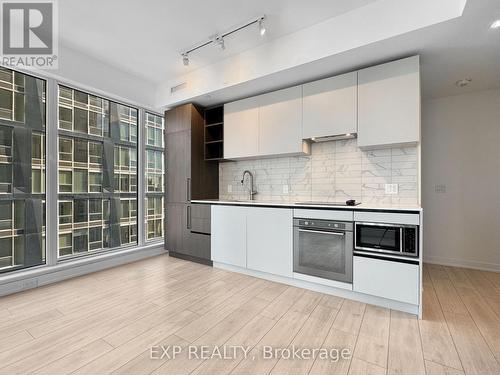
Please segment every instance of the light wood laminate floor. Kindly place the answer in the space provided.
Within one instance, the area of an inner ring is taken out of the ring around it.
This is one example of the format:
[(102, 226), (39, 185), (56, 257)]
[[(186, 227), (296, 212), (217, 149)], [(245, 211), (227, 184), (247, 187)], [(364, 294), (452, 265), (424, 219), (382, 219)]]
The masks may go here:
[[(420, 321), (414, 316), (349, 300), (249, 277), (164, 256), (159, 256), (145, 260), (17, 294), (0, 298), (0, 374), (248, 374), (422, 374), (435, 375), (482, 374), (500, 374), (500, 274), (459, 268), (426, 265), (424, 271), (424, 318)], [(348, 348), (353, 354), (351, 358), (334, 362), (322, 359), (310, 360), (263, 359), (262, 348), (267, 345), (275, 347), (324, 348)], [(189, 345), (226, 346), (242, 345), (252, 349), (246, 359), (241, 354), (234, 360), (207, 359), (187, 359)], [(177, 345), (183, 352), (175, 359), (150, 359), (152, 345)]]

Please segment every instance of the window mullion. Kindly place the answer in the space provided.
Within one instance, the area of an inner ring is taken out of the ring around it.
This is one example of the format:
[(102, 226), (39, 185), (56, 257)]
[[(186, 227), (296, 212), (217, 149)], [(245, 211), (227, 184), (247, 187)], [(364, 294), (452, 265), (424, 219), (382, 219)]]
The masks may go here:
[(57, 187), (58, 159), (57, 134), (58, 136), (57, 121), (58, 104), (57, 95), (57, 82), (52, 78), (47, 81), (46, 107), (47, 111), (46, 138), (47, 151), (46, 156), (46, 222), (46, 263), (48, 266), (57, 264), (58, 234), (58, 202)]
[(138, 228), (138, 241), (139, 245), (144, 245), (146, 236), (145, 231), (146, 204), (145, 185), (146, 174), (144, 173), (146, 164), (145, 161), (145, 141), (146, 137), (145, 124), (145, 111), (140, 108), (138, 116), (138, 134), (137, 145), (138, 149), (137, 174), (137, 210), (138, 218), (137, 222)]

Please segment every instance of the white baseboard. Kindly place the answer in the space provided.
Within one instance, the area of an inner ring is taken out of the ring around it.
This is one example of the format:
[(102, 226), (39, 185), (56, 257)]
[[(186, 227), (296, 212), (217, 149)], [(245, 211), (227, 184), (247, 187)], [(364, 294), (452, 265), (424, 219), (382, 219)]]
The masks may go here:
[(458, 267), (475, 269), (480, 270), (496, 272), (500, 272), (500, 264), (490, 263), (478, 261), (474, 261), (459, 259), (431, 256), (424, 256), (424, 262), (428, 263), (449, 266), (453, 266)]
[(101, 254), (94, 257), (87, 257), (59, 263), (53, 266), (42, 266), (30, 269), (23, 270), (10, 274), (0, 276), (0, 296), (2, 296), (26, 290), (72, 278), (143, 259), (167, 253), (164, 249), (163, 243), (151, 246)]
[(295, 278), (292, 278), (265, 273), (235, 266), (214, 262), (213, 267), (244, 274), (251, 276), (298, 287), (322, 293), (334, 295), (340, 297), (354, 300), (365, 303), (405, 312), (416, 315), (419, 315), (419, 306), (365, 294), (341, 288), (319, 284)]

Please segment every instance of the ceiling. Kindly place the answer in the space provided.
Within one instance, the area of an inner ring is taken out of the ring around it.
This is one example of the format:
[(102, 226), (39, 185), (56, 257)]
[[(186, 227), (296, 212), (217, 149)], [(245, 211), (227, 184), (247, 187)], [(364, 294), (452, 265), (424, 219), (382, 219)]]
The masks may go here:
[[(325, 20), (381, 0), (255, 0), (251, 1), (219, 0), (204, 1), (194, 0), (146, 0), (142, 1), (106, 0), (67, 0), (59, 2), (61, 43), (107, 64), (157, 85), (216, 62), (234, 57), (240, 53)], [(414, 54), (420, 54), (422, 66), (422, 86), (424, 99), (457, 94), (465, 92), (500, 87), (500, 29), (492, 30), (488, 26), (496, 19), (500, 19), (500, 0), (468, 0), (463, 15), (454, 19), (325, 58), (236, 86), (232, 86), (192, 100), (205, 105), (218, 103), (307, 81)], [(225, 51), (207, 47), (191, 56), (191, 64), (185, 68), (178, 53), (210, 36), (262, 14), (266, 14), (268, 31), (264, 39), (260, 37), (256, 28), (247, 30), (227, 39)], [(465, 77), (473, 79), (471, 85), (460, 89), (453, 83)]]
[[(59, 2), (60, 24), (60, 44), (82, 52), (89, 56), (149, 81), (157, 83), (188, 72), (254, 47), (272, 39), (285, 35), (375, 1), (377, 0), (316, 0), (312, 1), (296, 0), (204, 0), (144, 0), (140, 1), (122, 0), (65, 0)], [(267, 32), (264, 38), (260, 37), (257, 28), (249, 28), (226, 39), (226, 50), (222, 52), (216, 48), (208, 48), (195, 52), (190, 56), (191, 64), (187, 67), (183, 65), (179, 53), (214, 34), (226, 31), (232, 27), (264, 14), (266, 15)]]
[[(422, 96), (424, 100), (482, 90), (500, 88), (500, 28), (493, 30), (489, 28), (493, 21), (500, 18), (500, 0), (468, 0), (462, 16), (454, 19), (345, 52), (334, 55), (269, 76), (191, 99), (193, 101), (206, 106), (229, 101), (313, 80), (338, 74), (416, 54), (421, 55), (421, 74)], [(471, 78), (472, 82), (465, 88), (456, 87), (455, 82), (464, 78)]]

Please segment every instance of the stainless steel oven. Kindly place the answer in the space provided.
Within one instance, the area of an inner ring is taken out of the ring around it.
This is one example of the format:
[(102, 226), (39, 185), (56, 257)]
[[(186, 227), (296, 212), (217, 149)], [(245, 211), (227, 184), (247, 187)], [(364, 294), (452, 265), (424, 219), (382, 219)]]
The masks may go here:
[(355, 225), (355, 252), (359, 251), (383, 254), (411, 257), (418, 257), (418, 226), (414, 225), (356, 222)]
[(353, 222), (348, 222), (310, 219), (294, 218), (294, 272), (319, 277), (348, 283), (352, 283), (353, 236)]

